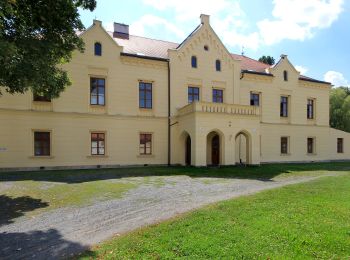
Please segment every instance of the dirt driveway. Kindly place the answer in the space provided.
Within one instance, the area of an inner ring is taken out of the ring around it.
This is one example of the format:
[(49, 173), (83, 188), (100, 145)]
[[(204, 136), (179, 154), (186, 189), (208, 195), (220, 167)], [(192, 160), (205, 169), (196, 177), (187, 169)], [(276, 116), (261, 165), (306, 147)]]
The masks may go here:
[[(268, 180), (268, 181), (261, 180), (226, 178), (193, 178), (186, 176), (166, 176), (157, 177), (157, 181), (152, 181), (152, 177), (145, 183), (127, 191), (120, 198), (97, 202), (87, 206), (60, 208), (29, 217), (20, 217), (13, 222), (0, 225), (0, 259), (55, 259), (64, 258), (85, 250), (89, 247), (113, 236), (133, 230), (137, 228), (164, 220), (207, 204), (282, 186), (292, 184), (309, 181), (319, 177), (302, 176)], [(0, 186), (0, 192), (3, 185), (11, 185), (11, 182), (2, 182)]]

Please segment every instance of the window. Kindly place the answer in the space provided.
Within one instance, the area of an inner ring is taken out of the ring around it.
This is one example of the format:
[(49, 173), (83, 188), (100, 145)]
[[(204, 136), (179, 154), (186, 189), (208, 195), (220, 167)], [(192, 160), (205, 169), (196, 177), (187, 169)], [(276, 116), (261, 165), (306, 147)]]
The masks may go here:
[(284, 96), (281, 96), (280, 105), (280, 116), (283, 117), (288, 117), (288, 97)]
[(307, 153), (309, 154), (313, 154), (314, 152), (314, 138), (309, 138), (311, 137), (307, 138)]
[(42, 132), (37, 131), (35, 132), (34, 133), (34, 155), (37, 156), (50, 156), (50, 132)]
[(289, 147), (288, 142), (288, 137), (281, 137), (281, 154), (288, 154), (289, 149), (287, 148), (289, 148), (288, 145)]
[(284, 80), (284, 81), (288, 81), (288, 72), (286, 70), (283, 72)]
[(209, 49), (208, 45), (204, 45), (204, 50), (206, 51), (210, 50)]
[(101, 43), (97, 42), (94, 44), (94, 52), (95, 56), (101, 56), (102, 54), (102, 47)]
[(308, 99), (307, 102), (307, 119), (314, 119), (314, 100), (312, 99)]
[(216, 71), (221, 71), (221, 61), (220, 60), (216, 60)]
[(91, 133), (91, 155), (105, 155), (105, 133), (103, 133), (93, 132), (95, 133)]
[(197, 87), (188, 87), (188, 103), (191, 103), (195, 101), (199, 101), (199, 88)]
[(192, 56), (191, 59), (191, 64), (192, 68), (197, 68), (197, 57), (196, 56)]
[(223, 103), (223, 90), (219, 89), (213, 89), (213, 102), (218, 103)]
[(250, 105), (253, 106), (259, 106), (260, 104), (260, 95), (257, 93), (250, 93)]
[(37, 94), (33, 94), (33, 101), (38, 102), (51, 102), (51, 98), (49, 97), (44, 96), (46, 95)]
[(142, 133), (141, 135), (140, 133), (140, 144), (139, 149), (140, 155), (151, 155), (152, 153), (152, 134), (146, 134)]
[(344, 153), (343, 142), (343, 138), (337, 138), (337, 153)]
[(152, 83), (139, 82), (139, 107), (141, 108), (152, 109)]
[(101, 78), (90, 78), (90, 104), (93, 105), (105, 105), (105, 79)]

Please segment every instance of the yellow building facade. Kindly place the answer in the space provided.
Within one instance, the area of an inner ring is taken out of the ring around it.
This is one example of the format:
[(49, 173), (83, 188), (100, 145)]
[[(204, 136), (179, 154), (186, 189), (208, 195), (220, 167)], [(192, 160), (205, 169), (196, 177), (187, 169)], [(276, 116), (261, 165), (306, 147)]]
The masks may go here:
[(94, 20), (93, 25), (86, 30), (78, 33), (85, 43), (84, 53), (75, 52), (71, 62), (63, 66), (68, 72), (72, 83), (57, 99), (49, 100), (31, 93), (12, 95), (5, 93), (0, 99), (0, 169), (12, 168), (101, 167), (112, 167), (122, 165), (191, 165), (196, 166), (250, 164), (255, 165), (274, 162), (300, 162), (350, 160), (350, 134), (329, 127), (329, 94), (332, 84), (300, 75), (284, 54), (273, 68), (245, 56), (230, 53), (210, 26), (209, 16), (201, 15), (201, 24), (180, 44), (130, 35), (127, 25), (115, 23), (113, 32), (106, 32), (100, 21)]

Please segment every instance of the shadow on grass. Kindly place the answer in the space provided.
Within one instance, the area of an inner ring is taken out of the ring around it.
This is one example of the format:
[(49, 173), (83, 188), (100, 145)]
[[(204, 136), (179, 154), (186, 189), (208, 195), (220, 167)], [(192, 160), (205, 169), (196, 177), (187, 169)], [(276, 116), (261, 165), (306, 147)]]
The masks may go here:
[(0, 172), (0, 182), (5, 181), (22, 181), (26, 180), (39, 181), (60, 182), (65, 183), (78, 183), (102, 180), (117, 179), (128, 177), (168, 176), (183, 175), (195, 178), (205, 177), (226, 178), (237, 178), (254, 179), (266, 181), (270, 181), (275, 177), (281, 174), (292, 172), (319, 171), (350, 171), (350, 162), (338, 162), (336, 163), (320, 163), (298, 164), (273, 164), (251, 167), (243, 167), (237, 166), (213, 168), (207, 167), (200, 168), (192, 167), (154, 167), (152, 166), (140, 167), (105, 169), (64, 170), (25, 172)]
[[(83, 251), (88, 250), (88, 247), (75, 242), (69, 241), (63, 238), (59, 231), (52, 229), (45, 231), (37, 230), (24, 233), (0, 233), (0, 259), (61, 259), (65, 259)], [(88, 256), (94, 257), (94, 252), (87, 251)]]
[(40, 208), (48, 207), (50, 205), (46, 202), (44, 202), (40, 199), (37, 199), (27, 196), (13, 198), (5, 195), (0, 195), (0, 204), (1, 208), (0, 213), (0, 227), (3, 225), (10, 224), (14, 222), (14, 219), (22, 216), (27, 212)]

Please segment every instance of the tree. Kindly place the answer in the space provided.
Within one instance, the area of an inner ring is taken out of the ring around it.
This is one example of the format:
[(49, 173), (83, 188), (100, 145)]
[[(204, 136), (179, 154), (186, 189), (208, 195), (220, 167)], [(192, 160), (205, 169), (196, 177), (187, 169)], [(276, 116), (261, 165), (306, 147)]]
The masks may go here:
[(264, 56), (266, 55), (263, 56), (259, 58), (259, 62), (260, 62), (270, 65), (274, 65), (275, 63), (275, 59), (271, 56)]
[(350, 132), (350, 89), (347, 87), (339, 87), (331, 90), (330, 97), (330, 126), (337, 129), (345, 131)]
[(31, 89), (33, 93), (52, 98), (58, 97), (65, 87), (71, 85), (66, 71), (62, 70), (59, 66), (69, 61), (74, 50), (84, 51), (84, 42), (76, 35), (76, 31), (85, 29), (79, 17), (78, 8), (93, 10), (96, 6), (96, 0), (0, 0), (0, 62), (1, 66), (0, 73), (0, 96), (2, 89), (12, 94), (17, 93), (23, 93)]

